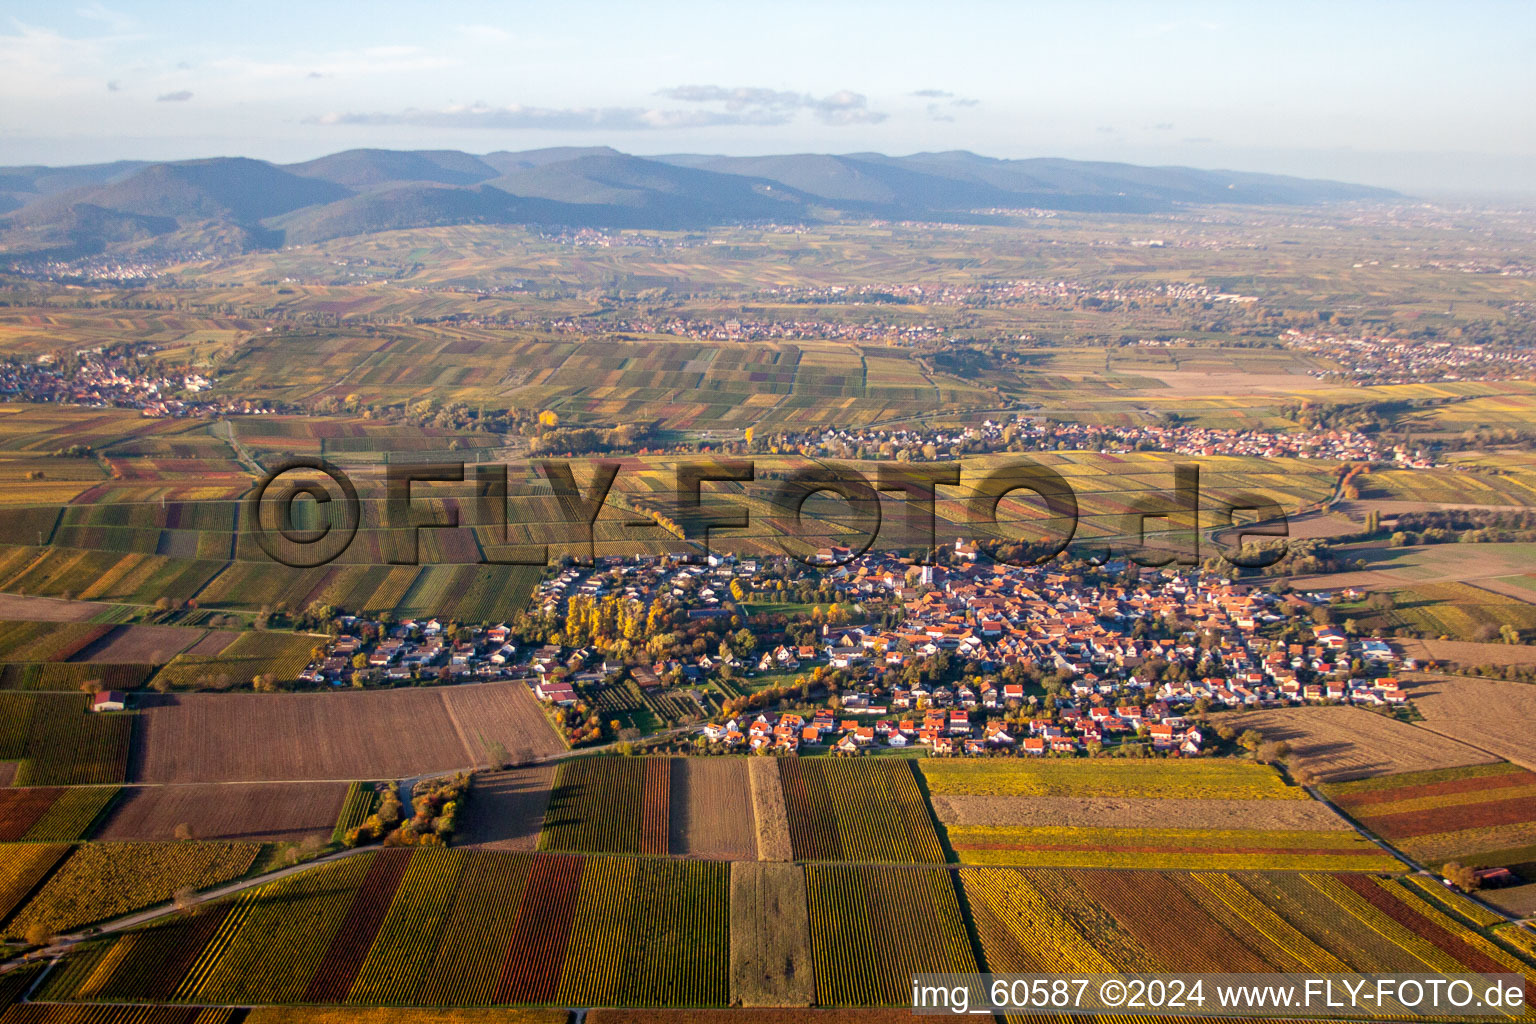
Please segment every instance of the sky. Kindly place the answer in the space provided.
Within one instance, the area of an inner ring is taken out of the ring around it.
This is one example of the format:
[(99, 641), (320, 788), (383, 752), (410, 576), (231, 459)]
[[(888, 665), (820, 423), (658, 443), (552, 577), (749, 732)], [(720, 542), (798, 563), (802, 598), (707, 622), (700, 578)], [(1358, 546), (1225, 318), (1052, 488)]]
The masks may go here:
[(1536, 195), (1536, 4), (1527, 2), (1131, 3), (924, 2), (732, 4), (590, 0), (433, 3), (395, 0), (346, 5), (265, 0), (261, 4), (7, 0), (0, 7), (0, 165), (241, 155), (288, 163), (355, 147), (461, 149), (472, 153), (602, 143), (630, 153), (910, 152), (965, 149), (995, 157), (1060, 157), (1275, 172), (1379, 184), (1419, 195)]

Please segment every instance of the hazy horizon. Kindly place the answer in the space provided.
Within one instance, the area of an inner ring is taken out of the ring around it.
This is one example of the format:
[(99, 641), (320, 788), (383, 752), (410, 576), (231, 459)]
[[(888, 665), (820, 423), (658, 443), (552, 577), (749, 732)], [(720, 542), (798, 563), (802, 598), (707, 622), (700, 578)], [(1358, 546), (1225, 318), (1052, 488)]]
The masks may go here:
[(1384, 186), (1418, 196), (1536, 194), (1536, 128), (1522, 112), (1536, 92), (1536, 10), (1516, 3), (1486, 2), (1445, 9), (1418, 3), (1268, 12), (1189, 2), (1152, 10), (1116, 3), (1011, 8), (975, 1), (937, 11), (899, 2), (874, 15), (846, 7), (792, 4), (754, 15), (685, 4), (648, 12), (594, 0), (559, 11), (512, 11), (490, 4), (458, 5), (450, 16), (400, 3), (381, 3), (364, 19), (338, 9), (279, 3), (254, 11), (197, 9), (165, 2), (58, 7), (22, 0), (0, 24), (0, 87), (10, 100), (0, 118), (5, 164), (66, 164), (233, 155), (289, 163), (352, 148), (498, 150), (605, 144), (635, 155), (970, 151), (1005, 158), (1049, 157), (1276, 173)]

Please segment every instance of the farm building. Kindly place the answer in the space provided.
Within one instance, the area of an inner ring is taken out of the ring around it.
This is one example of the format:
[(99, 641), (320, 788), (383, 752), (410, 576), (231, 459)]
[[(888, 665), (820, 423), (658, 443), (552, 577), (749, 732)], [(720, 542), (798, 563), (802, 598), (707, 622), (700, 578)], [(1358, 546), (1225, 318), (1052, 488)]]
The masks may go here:
[(126, 707), (126, 694), (120, 691), (110, 690), (96, 693), (92, 700), (92, 711), (99, 712), (123, 711)]

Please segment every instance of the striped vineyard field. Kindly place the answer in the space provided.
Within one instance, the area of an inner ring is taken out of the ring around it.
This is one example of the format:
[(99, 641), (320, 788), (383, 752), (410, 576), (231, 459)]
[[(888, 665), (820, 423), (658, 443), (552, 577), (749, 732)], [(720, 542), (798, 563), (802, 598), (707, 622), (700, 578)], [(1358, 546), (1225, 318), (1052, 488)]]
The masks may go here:
[(67, 789), (48, 808), (28, 830), (24, 838), (29, 841), (65, 842), (88, 838), (98, 820), (121, 791), (115, 786), (75, 787)]
[(349, 830), (359, 827), (372, 813), (377, 797), (376, 784), (369, 782), (353, 782), (348, 785), (347, 791), (332, 837), (332, 842), (341, 843)]
[(824, 1006), (910, 1006), (912, 977), (916, 973), (974, 973), (978, 971), (951, 874), (946, 870), (831, 865), (806, 867), (817, 1004)]
[(80, 845), (4, 928), (7, 935), (24, 936), (30, 928), (41, 927), (54, 935), (169, 901), (177, 891), (188, 888), (199, 891), (240, 877), (248, 871), (262, 848), (257, 844), (202, 842), (189, 842), (173, 844), (111, 843)]
[(966, 868), (958, 872), (988, 967), (994, 971), (1181, 972), (1410, 973), (1532, 973), (1532, 965), (1454, 919), (1397, 880), (1356, 873), (1220, 872), (1147, 872)]
[(648, 759), (605, 757), (580, 758), (563, 762), (557, 768), (554, 785), (539, 840), (539, 849), (543, 851), (597, 853), (640, 853), (642, 845), (644, 806)]
[(644, 779), (642, 799), (642, 821), (639, 853), (653, 855), (666, 855), (669, 851), (670, 817), (670, 801), (672, 782), (672, 758), (646, 758), (644, 762)]
[(303, 1001), (317, 1003), (340, 1002), (345, 1000), (389, 910), (412, 859), (409, 850), (389, 849), (380, 851), (372, 857), (368, 870), (354, 894), (347, 912), (312, 976), (304, 993)]
[(147, 1006), (133, 1007), (102, 1005), (87, 1005), (75, 1006), (56, 1004), (30, 1003), (13, 1006), (0, 1015), (0, 1024), (232, 1024), (239, 1019), (238, 1011), (226, 1008), (188, 1008), (169, 1006)]
[(1050, 826), (987, 826), (953, 825), (946, 827), (947, 837), (961, 864), (1040, 867), (1244, 870), (1307, 870), (1392, 872), (1402, 870), (1401, 862), (1352, 830), (1332, 831), (1160, 828), (1097, 828)]
[(863, 760), (783, 758), (778, 763), (794, 858), (805, 861), (843, 861), (867, 863), (943, 864), (944, 856), (929, 809), (913, 773), (912, 763), (905, 759)]
[(109, 785), (125, 781), (133, 716), (126, 714), (96, 714), (89, 712), (85, 696), (55, 693), (0, 693), (0, 760), (20, 760), (12, 785), (19, 787)]
[(409, 867), (402, 878), (392, 902), (347, 997), (348, 1003), (367, 1005), (387, 1005), (416, 1001), (426, 972), (435, 958), (468, 858), (462, 851), (428, 848), (409, 855)]
[(1536, 774), (1512, 764), (1496, 763), (1385, 776), (1324, 786), (1324, 794), (1351, 817), (1422, 863), (1437, 867), (1454, 860), (1470, 866), (1509, 866), (1519, 874), (1536, 868)]
[(300, 1004), (426, 1006), (561, 1005), (724, 1006), (729, 998), (729, 864), (711, 862), (427, 849), (366, 852), (160, 922), (86, 945), (50, 977), (42, 997), (57, 1000), (159, 1000), (225, 1004)]
[(1445, 910), (1460, 921), (1478, 928), (1491, 928), (1505, 923), (1505, 917), (1487, 908), (1457, 891), (1451, 889), (1434, 878), (1422, 875), (1408, 875), (1402, 881), (1433, 905)]
[(6, 847), (0, 860), (0, 925), (7, 919), (43, 881), (54, 868), (72, 850), (68, 844), (28, 844)]

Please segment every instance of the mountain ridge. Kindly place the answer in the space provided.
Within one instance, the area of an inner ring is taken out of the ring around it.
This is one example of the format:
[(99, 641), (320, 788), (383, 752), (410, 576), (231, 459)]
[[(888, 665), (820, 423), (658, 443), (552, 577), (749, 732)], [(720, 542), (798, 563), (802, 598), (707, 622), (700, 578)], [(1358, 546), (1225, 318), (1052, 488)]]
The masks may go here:
[(516, 223), (607, 228), (694, 229), (729, 223), (895, 217), (971, 223), (994, 210), (1037, 208), (1084, 212), (1152, 213), (1190, 205), (1304, 205), (1399, 198), (1391, 190), (1331, 181), (1246, 172), (1045, 158), (1001, 159), (959, 150), (892, 157), (877, 153), (764, 155), (749, 158), (686, 153), (641, 158), (602, 145), (470, 154), (455, 150), (353, 149), (286, 166), (237, 156), (161, 162), (128, 161), (73, 167), (0, 167), (0, 251), (16, 256), (68, 257), (175, 244), (225, 251), (317, 242), (349, 234), (463, 223)]

